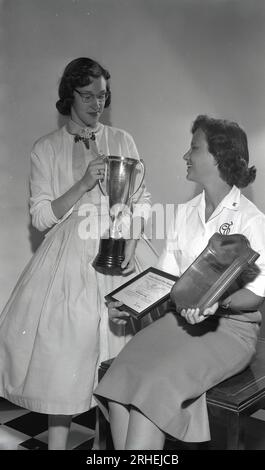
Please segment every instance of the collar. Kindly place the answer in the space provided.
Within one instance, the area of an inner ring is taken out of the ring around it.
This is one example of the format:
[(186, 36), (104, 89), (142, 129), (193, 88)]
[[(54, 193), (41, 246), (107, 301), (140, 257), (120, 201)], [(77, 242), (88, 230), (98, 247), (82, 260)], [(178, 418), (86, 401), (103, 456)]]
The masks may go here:
[[(229, 192), (218, 205), (218, 208), (222, 208), (224, 207), (233, 210), (238, 210), (240, 205), (240, 201), (241, 193), (240, 189), (234, 185)], [(205, 191), (204, 190), (190, 202), (193, 207), (200, 206), (204, 206), (205, 208)]]
[(98, 136), (96, 135), (102, 130), (104, 126), (100, 123), (97, 124), (96, 128), (87, 127), (83, 127), (78, 124), (74, 122), (70, 117), (66, 124), (66, 128), (69, 133), (73, 135), (78, 135), (85, 139), (89, 139), (94, 135)]
[(236, 211), (239, 210), (241, 193), (240, 189), (234, 185), (230, 191), (224, 198), (220, 203), (220, 207), (224, 207), (228, 209)]

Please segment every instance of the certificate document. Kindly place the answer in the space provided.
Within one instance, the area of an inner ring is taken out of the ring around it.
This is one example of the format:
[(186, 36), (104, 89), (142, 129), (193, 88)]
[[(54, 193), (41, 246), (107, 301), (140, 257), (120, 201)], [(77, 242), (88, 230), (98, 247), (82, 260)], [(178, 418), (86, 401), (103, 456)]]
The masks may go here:
[(121, 309), (123, 308), (134, 316), (140, 318), (147, 313), (153, 308), (168, 299), (172, 288), (178, 278), (170, 274), (155, 268), (149, 268), (118, 288), (114, 291), (106, 296), (106, 300), (117, 300), (123, 303)]

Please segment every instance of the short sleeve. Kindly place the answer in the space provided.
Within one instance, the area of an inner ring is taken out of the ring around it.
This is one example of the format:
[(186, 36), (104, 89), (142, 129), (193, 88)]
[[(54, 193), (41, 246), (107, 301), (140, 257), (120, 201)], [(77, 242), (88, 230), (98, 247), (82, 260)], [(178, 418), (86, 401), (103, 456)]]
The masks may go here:
[(250, 220), (248, 225), (246, 229), (243, 234), (247, 237), (249, 241), (252, 248), (259, 253), (259, 257), (256, 262), (256, 263), (260, 269), (260, 273), (255, 280), (244, 286), (258, 296), (265, 297), (265, 215), (261, 214), (254, 218)]

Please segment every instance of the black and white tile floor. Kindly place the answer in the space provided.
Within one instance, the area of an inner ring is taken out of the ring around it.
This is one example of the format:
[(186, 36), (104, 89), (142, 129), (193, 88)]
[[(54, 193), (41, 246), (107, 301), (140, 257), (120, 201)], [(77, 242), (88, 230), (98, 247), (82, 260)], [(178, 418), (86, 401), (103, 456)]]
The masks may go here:
[[(48, 426), (48, 419), (47, 415), (31, 412), (25, 409), (16, 406), (4, 399), (0, 398), (0, 450), (47, 450)], [(96, 408), (93, 408), (87, 412), (74, 417), (71, 426), (68, 447), (69, 450), (76, 450), (89, 451), (93, 448), (95, 435), (96, 413)], [(254, 450), (265, 450), (265, 410), (261, 410), (250, 417), (246, 428), (247, 434), (246, 448)], [(213, 434), (214, 448), (221, 450), (225, 448), (224, 438), (225, 430), (217, 429)], [(166, 449), (178, 449), (175, 442), (166, 441)], [(192, 449), (192, 446), (183, 446), (181, 443), (180, 449)]]
[[(47, 450), (48, 426), (48, 419), (47, 415), (32, 412), (16, 406), (6, 400), (0, 398), (0, 450)], [(71, 425), (68, 447), (69, 450), (90, 450), (93, 445), (95, 434), (95, 424), (96, 418), (95, 407), (88, 412), (75, 416)]]

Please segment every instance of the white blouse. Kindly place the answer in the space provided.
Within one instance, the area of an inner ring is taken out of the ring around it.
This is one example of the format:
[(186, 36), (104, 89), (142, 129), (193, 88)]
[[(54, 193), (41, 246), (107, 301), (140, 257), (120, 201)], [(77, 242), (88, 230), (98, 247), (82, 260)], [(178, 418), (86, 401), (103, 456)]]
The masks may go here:
[(245, 286), (248, 289), (259, 296), (265, 297), (265, 215), (251, 202), (246, 198), (235, 185), (228, 194), (221, 202), (206, 222), (205, 219), (205, 194), (203, 192), (191, 200), (184, 204), (179, 204), (176, 211), (175, 218), (172, 222), (168, 234), (166, 246), (160, 257), (158, 265), (161, 269), (172, 273), (179, 276), (184, 272), (206, 247), (211, 236), (216, 232), (227, 235), (239, 233), (245, 235), (249, 241), (252, 248), (260, 254), (256, 262), (261, 271), (255, 280)]

